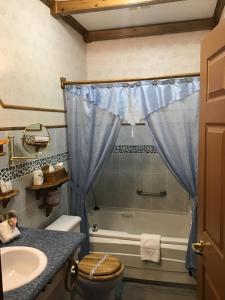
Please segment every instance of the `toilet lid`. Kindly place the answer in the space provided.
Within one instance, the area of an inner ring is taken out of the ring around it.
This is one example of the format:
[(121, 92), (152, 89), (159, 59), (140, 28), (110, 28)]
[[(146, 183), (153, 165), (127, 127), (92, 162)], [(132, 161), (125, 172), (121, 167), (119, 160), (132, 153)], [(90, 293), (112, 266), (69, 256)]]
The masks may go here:
[(120, 272), (123, 266), (118, 258), (114, 256), (100, 253), (93, 253), (95, 254), (90, 254), (85, 256), (80, 262), (78, 266), (79, 274), (81, 276), (87, 278), (96, 280), (96, 279), (101, 277), (106, 279)]

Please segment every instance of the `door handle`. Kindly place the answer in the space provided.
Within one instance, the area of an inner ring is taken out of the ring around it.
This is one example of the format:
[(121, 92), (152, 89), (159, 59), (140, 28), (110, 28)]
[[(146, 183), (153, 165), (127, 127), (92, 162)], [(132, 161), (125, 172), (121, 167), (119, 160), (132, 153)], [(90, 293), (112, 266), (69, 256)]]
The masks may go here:
[(210, 246), (211, 244), (209, 242), (199, 241), (200, 242), (192, 243), (192, 250), (198, 255), (203, 255), (203, 248), (206, 246)]

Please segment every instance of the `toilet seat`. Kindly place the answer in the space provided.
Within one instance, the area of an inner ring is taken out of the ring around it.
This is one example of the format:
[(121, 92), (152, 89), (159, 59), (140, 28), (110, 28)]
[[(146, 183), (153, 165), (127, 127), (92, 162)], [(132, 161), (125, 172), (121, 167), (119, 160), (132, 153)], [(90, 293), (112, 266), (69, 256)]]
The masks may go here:
[(124, 266), (118, 258), (114, 256), (101, 253), (94, 253), (92, 254), (86, 255), (80, 262), (78, 266), (79, 274), (80, 277), (87, 279), (91, 281), (104, 281), (113, 279), (120, 276), (123, 272), (124, 270)]

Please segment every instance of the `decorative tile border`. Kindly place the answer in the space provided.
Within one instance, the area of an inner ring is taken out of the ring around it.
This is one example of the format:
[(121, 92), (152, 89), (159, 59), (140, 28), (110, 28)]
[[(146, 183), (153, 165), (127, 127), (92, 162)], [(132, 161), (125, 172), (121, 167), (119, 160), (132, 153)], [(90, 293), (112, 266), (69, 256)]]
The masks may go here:
[(158, 153), (157, 147), (154, 145), (115, 145), (113, 149), (113, 153), (118, 153), (122, 154), (129, 153)]
[[(31, 174), (34, 170), (39, 169), (46, 165), (53, 165), (59, 162), (61, 162), (69, 160), (69, 152), (64, 152), (66, 153), (62, 153), (42, 158), (30, 161), (16, 165), (11, 166), (7, 168), (0, 169), (0, 180), (7, 181), (11, 181), (27, 175)], [(115, 145), (113, 149), (113, 153), (118, 153), (122, 154), (129, 153), (158, 153), (157, 148), (155, 145)]]
[(20, 164), (1, 169), (0, 170), (0, 180), (7, 181), (11, 181), (21, 177), (27, 175), (31, 174), (34, 170), (39, 169), (44, 166), (49, 164), (53, 165), (59, 162), (67, 161), (69, 158), (69, 152), (64, 152), (66, 153), (62, 153), (42, 158), (34, 160)]

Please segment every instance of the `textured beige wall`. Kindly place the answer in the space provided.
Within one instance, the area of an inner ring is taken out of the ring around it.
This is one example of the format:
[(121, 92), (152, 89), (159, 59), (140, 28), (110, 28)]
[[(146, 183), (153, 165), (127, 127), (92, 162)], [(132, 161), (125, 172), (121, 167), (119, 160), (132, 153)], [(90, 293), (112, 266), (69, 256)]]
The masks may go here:
[[(6, 1), (0, 1), (0, 98), (8, 104), (24, 105), (53, 108), (63, 108), (63, 94), (59, 82), (59, 77), (64, 76), (75, 79), (86, 79), (86, 45), (80, 35), (63, 22), (52, 17), (48, 7), (43, 4), (40, 0), (8, 0)], [(0, 126), (22, 126), (34, 121), (38, 121), (45, 124), (64, 124), (64, 114), (48, 113), (39, 113), (20, 111), (13, 111), (0, 108)]]
[[(86, 45), (83, 41), (81, 36), (63, 22), (52, 17), (48, 8), (39, 0), (9, 0), (0, 2), (0, 98), (8, 104), (64, 109), (63, 94), (58, 77), (63, 76), (75, 79), (86, 79)], [(68, 191), (67, 184), (64, 184), (60, 190), (61, 200), (60, 205), (54, 208), (52, 214), (47, 218), (44, 210), (38, 208), (42, 201), (37, 201), (35, 194), (24, 189), (33, 182), (31, 174), (12, 181), (13, 189), (17, 188), (21, 191), (18, 197), (12, 198), (6, 209), (0, 208), (0, 213), (6, 214), (9, 209), (16, 209), (20, 225), (32, 227), (43, 227), (62, 214), (68, 214)], [(0, 107), (0, 127), (17, 126), (25, 126), (36, 121), (46, 125), (65, 124), (65, 115), (61, 113), (53, 113), (4, 109)], [(67, 152), (66, 129), (50, 129), (51, 143), (48, 151), (38, 158)], [(22, 131), (11, 131), (16, 140), (15, 154), (20, 156)], [(8, 168), (8, 154), (0, 159), (0, 169), (4, 174), (4, 168)], [(7, 132), (1, 131), (0, 138), (5, 136)], [(25, 161), (15, 161), (14, 164), (21, 164)], [(68, 170), (67, 161), (63, 162)]]
[(88, 79), (105, 79), (116, 78), (145, 77), (158, 76), (166, 74), (170, 74), (192, 72), (199, 72), (200, 66), (200, 43), (208, 31), (201, 31), (199, 32), (195, 32), (146, 37), (125, 39), (96, 42), (88, 44), (87, 49), (87, 61)]

